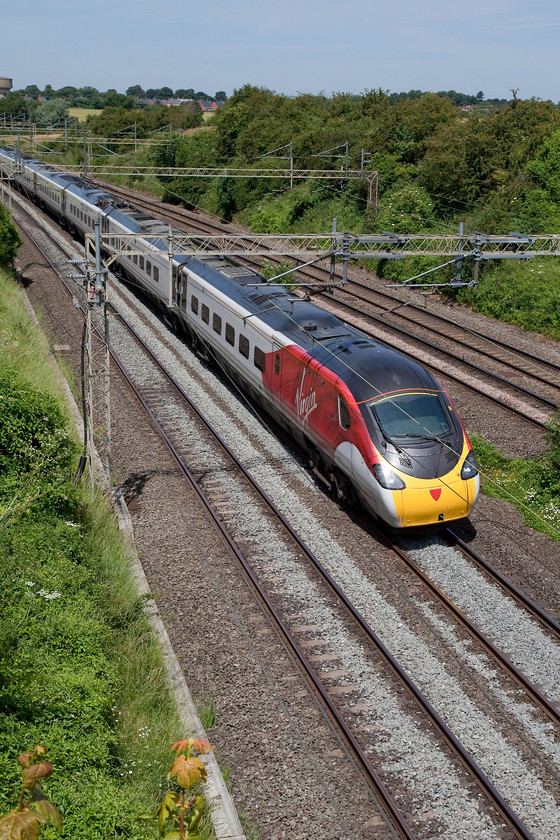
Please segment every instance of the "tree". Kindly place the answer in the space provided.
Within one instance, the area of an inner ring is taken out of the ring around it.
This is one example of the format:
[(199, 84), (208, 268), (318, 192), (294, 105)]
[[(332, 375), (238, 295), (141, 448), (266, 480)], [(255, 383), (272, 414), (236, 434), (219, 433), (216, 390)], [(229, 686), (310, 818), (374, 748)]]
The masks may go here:
[(165, 86), (160, 89), (161, 97), (161, 98), (166, 99), (172, 98), (174, 94), (173, 93), (173, 89), (167, 86)]
[(190, 99), (194, 98), (194, 89), (176, 89), (175, 92), (175, 97), (183, 99)]
[(114, 89), (109, 89), (106, 93), (102, 95), (103, 103), (103, 107), (109, 107), (131, 109), (135, 104), (133, 98), (119, 93)]
[(21, 92), (11, 92), (1, 99), (1, 111), (6, 114), (17, 116), (15, 115), (29, 114), (36, 102), (26, 102)]
[(7, 268), (11, 267), (19, 247), (23, 244), (20, 236), (13, 224), (8, 210), (0, 203), (0, 267)]
[(145, 92), (143, 88), (139, 85), (134, 85), (127, 88), (126, 92), (126, 96), (137, 98), (145, 96)]
[(50, 126), (63, 122), (68, 116), (68, 103), (63, 99), (50, 99), (45, 102), (41, 103), (37, 109), (36, 114), (36, 121), (39, 125)]
[(103, 96), (96, 88), (89, 86), (84, 86), (78, 90), (76, 105), (87, 108), (96, 109), (103, 108)]
[(215, 94), (215, 100), (217, 101), (221, 101), (225, 102), (227, 100), (227, 96), (225, 92), (226, 91), (217, 91)]
[(78, 92), (77, 88), (70, 86), (66, 86), (56, 91), (56, 98), (61, 98), (69, 101), (70, 104), (74, 104), (77, 96)]
[(23, 92), (25, 96), (29, 96), (33, 98), (33, 99), (37, 99), (40, 95), (41, 91), (37, 85), (28, 85)]

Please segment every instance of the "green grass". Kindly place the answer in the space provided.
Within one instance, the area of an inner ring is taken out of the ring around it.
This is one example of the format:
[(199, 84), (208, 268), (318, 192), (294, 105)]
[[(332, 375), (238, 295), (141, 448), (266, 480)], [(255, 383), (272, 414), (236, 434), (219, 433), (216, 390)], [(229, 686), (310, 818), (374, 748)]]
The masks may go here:
[(507, 458), (494, 446), (474, 433), (468, 433), (476, 455), (480, 470), (482, 492), (489, 496), (512, 503), (528, 526), (560, 543), (560, 476), (557, 469), (555, 453), (556, 448), (553, 434), (551, 448), (546, 457), (538, 461), (518, 458)]
[[(103, 494), (91, 501), (89, 487), (73, 483), (78, 447), (66, 431), (67, 419), (61, 405), (60, 387), (47, 356), (47, 346), (39, 330), (30, 323), (14, 281), (0, 274), (0, 483), (0, 767), (0, 815), (16, 805), (20, 778), (16, 755), (39, 744), (46, 745), (55, 772), (40, 786), (64, 815), (63, 837), (96, 840), (119, 837), (143, 840), (157, 837), (156, 824), (137, 821), (139, 814), (153, 811), (167, 785), (166, 772), (171, 761), (170, 743), (191, 733), (181, 732), (159, 647), (155, 641), (131, 579), (131, 556)], [(53, 828), (45, 828), (40, 837), (54, 838)], [(207, 818), (204, 837), (212, 836)]]
[(69, 117), (73, 118), (77, 118), (79, 122), (85, 122), (89, 116), (93, 115), (94, 116), (101, 114), (103, 109), (95, 109), (75, 107), (68, 108)]

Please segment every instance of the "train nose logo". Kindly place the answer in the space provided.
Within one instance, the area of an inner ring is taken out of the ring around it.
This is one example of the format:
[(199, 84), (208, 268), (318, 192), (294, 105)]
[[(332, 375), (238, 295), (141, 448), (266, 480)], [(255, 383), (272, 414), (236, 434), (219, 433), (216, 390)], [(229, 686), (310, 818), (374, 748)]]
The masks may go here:
[(430, 493), (434, 500), (437, 501), (439, 500), (441, 493), (441, 488), (436, 488), (438, 489), (430, 489)]

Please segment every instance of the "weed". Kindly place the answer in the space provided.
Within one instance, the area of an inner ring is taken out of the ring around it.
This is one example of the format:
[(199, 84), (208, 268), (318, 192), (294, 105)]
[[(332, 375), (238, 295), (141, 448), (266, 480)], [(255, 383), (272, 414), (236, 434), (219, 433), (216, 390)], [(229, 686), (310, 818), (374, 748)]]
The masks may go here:
[(179, 790), (168, 790), (153, 816), (144, 816), (140, 819), (157, 819), (160, 833), (163, 836), (167, 829), (172, 828), (165, 835), (165, 840), (203, 840), (198, 831), (205, 807), (205, 797), (201, 795), (187, 797), (187, 792), (192, 790), (202, 781), (206, 780), (206, 767), (198, 755), (214, 750), (206, 740), (189, 738), (175, 742), (171, 748), (176, 754), (175, 759), (166, 777), (175, 781)]
[[(39, 779), (49, 777), (53, 771), (52, 764), (44, 758), (48, 750), (43, 746), (36, 746), (33, 751), (26, 751), (17, 756), (17, 761), (21, 768), (22, 781), (19, 796), (18, 806), (0, 819), (0, 837), (4, 840), (23, 840), (27, 838), (33, 840), (38, 837), (43, 825), (52, 824), (59, 833), (62, 828), (62, 816), (58, 810), (40, 790), (36, 784)], [(25, 794), (30, 794), (27, 799)]]
[(217, 717), (214, 705), (214, 702), (212, 698), (206, 698), (202, 703), (198, 711), (201, 722), (204, 729), (207, 730), (211, 729), (216, 723)]

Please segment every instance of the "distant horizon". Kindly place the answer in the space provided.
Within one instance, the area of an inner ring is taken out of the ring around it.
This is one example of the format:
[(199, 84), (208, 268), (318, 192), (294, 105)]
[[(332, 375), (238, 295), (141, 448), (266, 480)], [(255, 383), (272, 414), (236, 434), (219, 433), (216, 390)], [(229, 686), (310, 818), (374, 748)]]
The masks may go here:
[[(560, 105), (560, 101), (553, 100), (544, 100), (544, 97), (522, 97), (519, 89), (509, 89), (506, 96), (497, 96), (487, 95), (483, 88), (473, 92), (451, 88), (424, 89), (420, 88), (408, 88), (400, 90), (394, 90), (382, 89), (388, 96), (414, 93), (418, 91), (422, 93), (444, 94), (452, 92), (469, 97), (475, 97), (482, 90), (484, 96), (481, 101), (503, 100), (510, 101), (514, 99), (529, 99), (533, 98), (553, 102)], [(34, 85), (42, 92), (50, 85), (53, 90), (57, 91), (67, 87), (72, 87), (78, 90), (86, 88), (92, 88), (102, 93), (113, 90), (120, 94), (125, 94), (128, 88), (138, 85), (144, 90), (155, 90), (167, 87), (172, 89), (175, 97), (175, 91), (187, 89), (183, 87), (173, 87), (169, 84), (163, 84), (158, 87), (150, 84), (146, 89), (138, 82), (128, 84), (122, 89), (112, 86), (101, 88), (89, 83), (79, 85), (68, 82), (57, 86), (48, 81), (44, 86), (32, 81), (27, 84), (19, 86), (12, 85), (11, 93), (22, 92), (27, 88)], [(319, 92), (301, 91), (292, 94), (271, 90), (272, 94), (293, 98), (306, 95), (331, 97), (338, 95), (363, 96), (370, 90), (379, 90), (379, 88), (372, 88), (359, 91), (334, 91), (327, 94), (324, 90)], [(228, 99), (238, 90), (245, 86), (241, 86), (229, 92), (222, 87), (214, 91), (190, 88), (214, 99), (218, 92), (225, 92)], [(251, 82), (245, 82), (250, 86), (266, 90), (270, 90), (267, 86)], [(11, 79), (13, 83), (12, 77), (3, 76), (0, 73), (0, 78)], [(513, 90), (515, 90), (515, 98), (513, 95)]]

